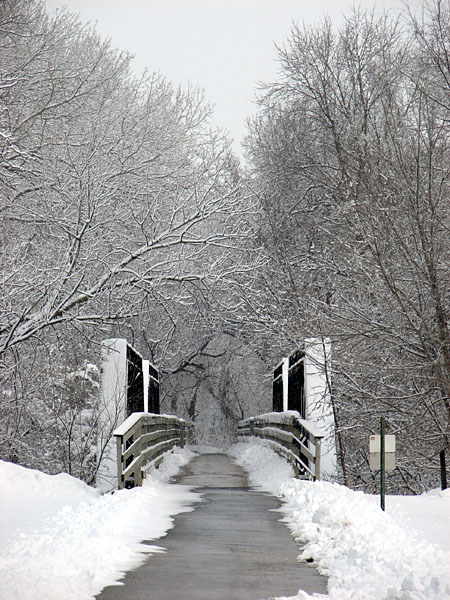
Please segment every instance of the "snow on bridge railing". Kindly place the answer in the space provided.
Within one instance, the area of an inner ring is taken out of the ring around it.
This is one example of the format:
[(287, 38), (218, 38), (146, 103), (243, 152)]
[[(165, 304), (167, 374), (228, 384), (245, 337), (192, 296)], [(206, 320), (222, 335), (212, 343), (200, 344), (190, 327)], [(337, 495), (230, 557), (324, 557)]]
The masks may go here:
[(156, 466), (161, 462), (164, 454), (176, 446), (184, 447), (186, 438), (186, 425), (184, 420), (172, 415), (164, 415), (139, 412), (130, 415), (114, 432), (117, 444), (117, 465), (118, 485), (119, 489), (132, 487), (136, 485), (142, 485), (143, 475), (143, 468), (150, 463)]
[(298, 477), (314, 480), (320, 480), (321, 439), (325, 436), (310, 422), (301, 418), (297, 411), (283, 411), (263, 414), (240, 421), (238, 425), (238, 435), (242, 437), (257, 437), (268, 441), (273, 449), (289, 461), (293, 467)]

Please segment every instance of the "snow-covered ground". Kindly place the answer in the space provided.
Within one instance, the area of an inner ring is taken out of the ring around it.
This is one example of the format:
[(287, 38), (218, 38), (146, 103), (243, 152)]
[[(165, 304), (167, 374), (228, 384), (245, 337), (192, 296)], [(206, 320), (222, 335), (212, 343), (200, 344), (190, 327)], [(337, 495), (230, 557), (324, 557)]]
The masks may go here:
[[(177, 451), (166, 458), (158, 470), (150, 472), (143, 487), (103, 495), (68, 475), (51, 476), (0, 461), (0, 599), (6, 600), (90, 600), (106, 586), (118, 580), (125, 571), (135, 567), (153, 553), (161, 551), (159, 547), (142, 544), (141, 540), (158, 540), (173, 526), (173, 515), (193, 509), (200, 496), (185, 486), (166, 483), (170, 477), (194, 455), (189, 450)], [(311, 595), (299, 591), (296, 600), (320, 599), (337, 600), (442, 600), (450, 598), (450, 490), (443, 492), (436, 491), (417, 497), (388, 496), (384, 514), (379, 507), (379, 498), (352, 491), (337, 484), (295, 480), (286, 462), (261, 443), (237, 444), (229, 451), (238, 463), (247, 469), (254, 485), (269, 491), (284, 500), (282, 514), (295, 537), (305, 545), (301, 555), (303, 560), (313, 558), (320, 571), (329, 576), (329, 596)], [(217, 451), (209, 448), (195, 449), (202, 452)]]
[(173, 515), (190, 510), (200, 496), (184, 486), (165, 483), (169, 478), (194, 455), (186, 450), (178, 450), (166, 457), (158, 470), (149, 474), (143, 487), (103, 495), (67, 474), (51, 476), (0, 460), (0, 600), (90, 600), (106, 586), (115, 582), (128, 570), (137, 566), (151, 554), (162, 550), (158, 547), (142, 544), (140, 540), (158, 540), (173, 526)]
[(302, 560), (313, 559), (321, 572), (329, 576), (329, 596), (310, 595), (300, 591), (295, 599), (325, 598), (336, 600), (442, 600), (450, 598), (450, 489), (444, 492), (436, 491), (416, 497), (387, 496), (386, 513), (379, 508), (379, 497), (356, 492), (338, 484), (295, 480), (286, 462), (260, 442), (235, 444), (230, 451), (238, 463), (249, 471), (252, 483), (278, 496), (285, 501), (282, 510), (286, 522), (297, 540), (305, 544), (301, 555)]

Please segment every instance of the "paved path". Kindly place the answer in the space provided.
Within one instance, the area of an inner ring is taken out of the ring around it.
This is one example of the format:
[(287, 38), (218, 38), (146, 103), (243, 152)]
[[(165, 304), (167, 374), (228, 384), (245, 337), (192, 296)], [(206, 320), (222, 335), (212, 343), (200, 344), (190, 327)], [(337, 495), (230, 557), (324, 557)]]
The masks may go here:
[(297, 562), (299, 550), (286, 526), (278, 521), (282, 516), (276, 511), (281, 503), (270, 495), (250, 489), (245, 472), (223, 454), (203, 454), (193, 459), (177, 479), (179, 483), (197, 486), (204, 499), (193, 512), (180, 514), (175, 519), (175, 526), (166, 537), (154, 542), (166, 549), (165, 553), (152, 555), (142, 566), (126, 574), (123, 580), (125, 586), (108, 586), (97, 598), (101, 600), (258, 600), (281, 596), (294, 596), (300, 588), (308, 592), (326, 593), (326, 578), (318, 574), (312, 565)]

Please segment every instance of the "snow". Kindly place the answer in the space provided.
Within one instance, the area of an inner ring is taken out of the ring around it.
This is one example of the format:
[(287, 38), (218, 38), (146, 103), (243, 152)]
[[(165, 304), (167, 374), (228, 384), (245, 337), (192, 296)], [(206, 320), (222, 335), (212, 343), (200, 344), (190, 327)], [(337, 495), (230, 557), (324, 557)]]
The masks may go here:
[(265, 413), (254, 417), (250, 417), (240, 422), (244, 424), (254, 421), (264, 421), (270, 423), (279, 423), (281, 424), (290, 422), (292, 418), (296, 418), (299, 423), (312, 434), (316, 437), (322, 438), (324, 436), (323, 432), (310, 421), (302, 419), (298, 411), (290, 410), (280, 412), (275, 412)]
[(261, 414), (255, 417), (250, 417), (243, 422), (249, 422), (256, 419), (263, 421), (269, 421), (275, 423), (283, 423), (290, 420), (291, 417), (295, 417), (299, 419), (301, 418), (299, 412), (292, 410), (289, 410), (281, 412), (272, 412)]
[(194, 453), (199, 454), (225, 454), (226, 452), (222, 449), (214, 446), (206, 445), (191, 445), (187, 444), (186, 447), (187, 448), (193, 451)]
[[(386, 511), (390, 514), (394, 514), (397, 522), (405, 529), (414, 531), (417, 535), (431, 543), (435, 544), (445, 551), (449, 551), (450, 545), (450, 489), (444, 492), (437, 490), (433, 490), (420, 496), (420, 503), (416, 496), (386, 496)], [(368, 499), (378, 506), (380, 502), (379, 496), (367, 496)], [(447, 498), (447, 501), (442, 501), (442, 498)]]
[(173, 415), (160, 414), (156, 414), (143, 412), (134, 412), (126, 418), (124, 422), (114, 430), (113, 435), (116, 436), (123, 436), (143, 417), (160, 417), (169, 420), (173, 421), (174, 423), (183, 422), (185, 421)]
[(236, 444), (229, 451), (239, 464), (248, 470), (253, 484), (280, 497), (284, 502), (281, 511), (296, 540), (304, 545), (299, 560), (313, 559), (320, 572), (329, 576), (328, 596), (299, 592), (295, 599), (325, 598), (332, 600), (442, 600), (450, 598), (450, 490), (434, 492), (415, 497), (388, 496), (384, 513), (379, 507), (379, 498), (354, 491), (335, 483), (302, 481), (294, 478), (291, 468), (262, 441)]
[[(164, 551), (161, 547), (141, 542), (162, 538), (173, 525), (173, 515), (190, 510), (202, 497), (186, 486), (166, 483), (176, 472), (194, 456), (193, 451), (176, 449), (166, 456), (158, 469), (150, 468), (143, 487), (103, 495), (67, 474), (51, 476), (0, 460), (0, 481), (2, 492), (0, 499), (0, 599), (5, 600), (61, 600), (90, 600), (106, 586), (118, 581), (126, 571), (136, 567), (154, 553)], [(450, 491), (434, 491), (415, 497), (387, 496), (385, 513), (380, 510), (378, 497), (356, 492), (335, 483), (302, 481), (294, 478), (291, 467), (262, 441), (235, 444), (229, 452), (249, 472), (252, 484), (283, 499), (282, 515), (296, 539), (303, 544), (300, 560), (313, 559), (319, 571), (329, 576), (328, 596), (299, 592), (295, 600), (325, 599), (334, 600), (450, 600)], [(197, 452), (218, 452), (215, 448), (193, 448)]]
[(103, 495), (73, 477), (63, 474), (52, 476), (5, 462), (0, 460), (0, 478), (2, 493), (0, 497), (0, 599), (6, 600), (58, 600), (65, 598), (72, 600), (90, 600), (106, 586), (112, 584), (122, 577), (124, 572), (141, 564), (150, 555), (163, 549), (145, 544), (141, 540), (155, 540), (163, 537), (173, 525), (173, 515), (192, 510), (191, 506), (202, 498), (188, 487), (167, 483), (168, 479), (194, 455), (191, 451), (176, 449), (164, 459), (159, 469), (150, 471), (142, 487)]
[(0, 479), (1, 483), (0, 506), (1, 523), (0, 532), (0, 547), (4, 548), (12, 541), (17, 528), (21, 532), (32, 531), (37, 524), (46, 520), (56, 513), (61, 507), (74, 508), (81, 503), (96, 499), (98, 495), (95, 490), (87, 486), (82, 482), (64, 473), (58, 475), (50, 476), (35, 470), (28, 469), (8, 462), (0, 461)]

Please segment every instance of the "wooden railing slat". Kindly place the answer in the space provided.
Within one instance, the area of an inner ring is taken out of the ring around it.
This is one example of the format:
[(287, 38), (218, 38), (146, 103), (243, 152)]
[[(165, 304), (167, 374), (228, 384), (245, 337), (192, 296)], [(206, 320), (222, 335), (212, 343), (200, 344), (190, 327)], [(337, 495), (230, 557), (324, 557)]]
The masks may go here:
[[(117, 443), (117, 460), (118, 486), (121, 490), (134, 473), (134, 485), (142, 485), (142, 467), (147, 463), (158, 459), (166, 452), (170, 450), (176, 445), (184, 447), (186, 436), (184, 420), (174, 416), (160, 415), (155, 415), (147, 413), (133, 413), (122, 425), (118, 427), (114, 433)], [(128, 461), (131, 462), (125, 466)]]
[[(320, 461), (322, 433), (317, 429), (315, 425), (300, 417), (295, 411), (288, 411), (283, 413), (268, 413), (243, 420), (238, 423), (238, 435), (247, 437), (256, 437), (267, 440), (272, 446), (276, 446), (275, 450), (285, 456), (299, 473), (308, 474), (309, 479), (320, 480)], [(308, 443), (313, 444), (314, 450), (306, 445)]]

